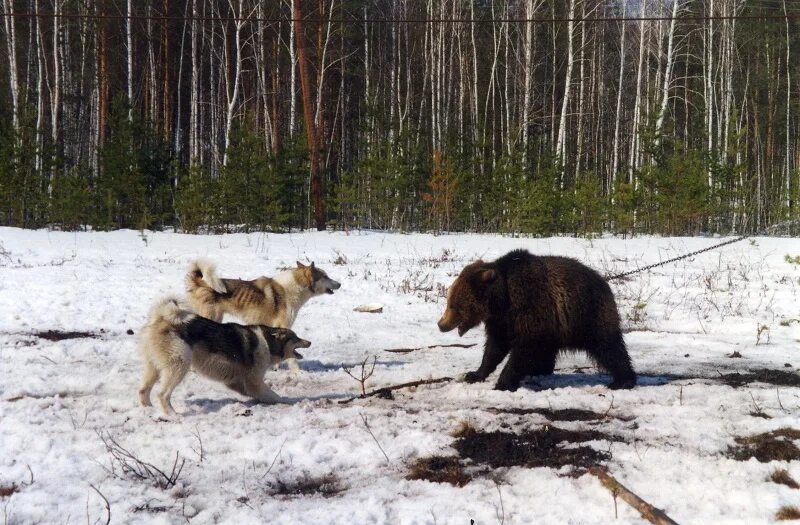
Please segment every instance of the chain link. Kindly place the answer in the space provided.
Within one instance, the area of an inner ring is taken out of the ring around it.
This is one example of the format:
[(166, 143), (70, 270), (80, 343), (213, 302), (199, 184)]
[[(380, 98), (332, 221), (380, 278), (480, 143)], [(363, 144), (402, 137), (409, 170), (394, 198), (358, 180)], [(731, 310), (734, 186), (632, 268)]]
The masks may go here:
[(606, 278), (607, 281), (615, 280), (619, 279), (665, 265), (670, 263), (675, 262), (703, 253), (750, 238), (752, 235), (745, 235), (714, 245), (692, 252), (676, 257), (629, 271), (614, 275)]

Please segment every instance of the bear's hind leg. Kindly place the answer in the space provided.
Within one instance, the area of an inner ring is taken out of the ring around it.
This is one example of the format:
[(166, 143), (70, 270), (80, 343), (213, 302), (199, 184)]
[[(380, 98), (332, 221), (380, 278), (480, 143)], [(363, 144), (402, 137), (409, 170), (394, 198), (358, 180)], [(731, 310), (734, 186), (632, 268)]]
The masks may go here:
[(606, 370), (612, 377), (612, 381), (608, 388), (612, 389), (628, 389), (633, 388), (636, 384), (636, 375), (632, 367), (631, 361), (624, 342), (621, 332), (617, 331), (604, 342), (596, 344), (588, 349), (590, 355), (600, 367)]
[(555, 366), (558, 350), (555, 348), (543, 348), (535, 352), (530, 352), (532, 357), (527, 366), (526, 375), (535, 376), (545, 376), (553, 374)]

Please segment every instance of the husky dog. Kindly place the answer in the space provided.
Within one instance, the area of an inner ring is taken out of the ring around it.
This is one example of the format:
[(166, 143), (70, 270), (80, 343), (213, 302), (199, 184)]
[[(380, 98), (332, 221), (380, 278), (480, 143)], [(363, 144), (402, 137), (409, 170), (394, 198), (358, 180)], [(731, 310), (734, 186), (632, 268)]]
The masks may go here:
[(301, 307), (312, 297), (324, 294), (333, 294), (341, 285), (312, 263), (308, 266), (298, 262), (296, 268), (282, 272), (271, 278), (262, 276), (254, 280), (224, 279), (217, 276), (214, 265), (209, 260), (197, 259), (190, 265), (186, 278), (186, 286), (190, 305), (199, 315), (220, 322), (225, 313), (235, 315), (247, 324), (258, 324), (283, 328), (291, 328)]
[(142, 406), (151, 406), (150, 393), (155, 383), (161, 378), (164, 384), (158, 397), (165, 414), (175, 414), (169, 398), (191, 368), (205, 376), (223, 383), (234, 391), (262, 402), (273, 403), (282, 402), (281, 398), (264, 383), (264, 375), (268, 367), (288, 358), (303, 358), (295, 349), (309, 347), (312, 343), (299, 338), (292, 330), (261, 325), (243, 325), (232, 323), (219, 323), (193, 313), (176, 298), (169, 297), (160, 301), (152, 308), (148, 322), (141, 331), (139, 348), (144, 361), (144, 377), (138, 393)]

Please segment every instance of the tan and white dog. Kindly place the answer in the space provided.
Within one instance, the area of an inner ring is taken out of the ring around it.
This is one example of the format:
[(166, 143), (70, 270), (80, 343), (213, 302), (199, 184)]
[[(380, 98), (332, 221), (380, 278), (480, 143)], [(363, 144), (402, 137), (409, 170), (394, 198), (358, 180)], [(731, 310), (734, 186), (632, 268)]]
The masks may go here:
[(298, 262), (296, 268), (284, 271), (271, 278), (263, 276), (253, 280), (218, 278), (214, 264), (204, 259), (198, 259), (191, 263), (186, 276), (186, 286), (189, 303), (198, 314), (219, 322), (225, 313), (232, 314), (248, 324), (258, 324), (282, 328), (291, 328), (301, 307), (312, 297), (325, 294), (333, 294), (341, 285), (312, 263), (308, 266)]
[(140, 335), (139, 347), (144, 363), (144, 376), (139, 392), (140, 403), (145, 406), (151, 406), (150, 394), (155, 383), (161, 379), (163, 384), (158, 396), (163, 411), (168, 415), (175, 413), (170, 400), (172, 393), (186, 375), (190, 368), (207, 377), (223, 383), (236, 392), (266, 403), (277, 403), (283, 400), (264, 383), (264, 375), (267, 369), (286, 359), (303, 358), (295, 349), (309, 347), (311, 343), (299, 338), (292, 330), (261, 325), (242, 325), (234, 323), (219, 323), (192, 313), (186, 304), (175, 298), (169, 297), (160, 301), (152, 308), (148, 322), (143, 328)]

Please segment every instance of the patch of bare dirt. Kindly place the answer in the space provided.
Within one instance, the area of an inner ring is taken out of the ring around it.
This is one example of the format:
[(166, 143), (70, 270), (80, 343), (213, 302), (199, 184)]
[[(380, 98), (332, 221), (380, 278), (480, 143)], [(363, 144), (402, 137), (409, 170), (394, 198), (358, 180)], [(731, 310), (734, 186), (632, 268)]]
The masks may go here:
[(465, 473), (462, 465), (458, 457), (450, 456), (432, 456), (419, 459), (412, 464), (406, 477), (409, 480), (425, 480), (438, 483), (448, 483), (455, 486), (462, 487), (471, 481), (472, 477)]
[(579, 409), (567, 409), (555, 410), (539, 408), (496, 408), (488, 408), (488, 412), (499, 413), (504, 413), (520, 415), (533, 414), (539, 414), (551, 421), (595, 421), (604, 419), (606, 415), (587, 410)]
[(800, 520), (800, 509), (796, 506), (782, 506), (776, 514), (774, 518), (778, 521)]
[(15, 483), (8, 485), (0, 485), (0, 498), (8, 497), (19, 491), (19, 486)]
[(752, 436), (734, 438), (737, 445), (728, 449), (728, 453), (730, 457), (740, 461), (744, 461), (754, 458), (763, 463), (775, 460), (782, 461), (800, 460), (800, 451), (793, 441), (800, 440), (800, 430), (788, 428), (783, 428), (777, 430)]
[(764, 383), (779, 386), (787, 386), (800, 387), (800, 374), (783, 370), (758, 369), (745, 373), (741, 373), (719, 374), (722, 382), (735, 388), (752, 383)]
[(610, 458), (607, 452), (599, 451), (587, 446), (572, 446), (572, 444), (598, 440), (607, 441), (620, 441), (618, 437), (594, 430), (574, 431), (559, 429), (548, 424), (536, 430), (529, 430), (518, 434), (499, 431), (488, 432), (468, 431), (453, 444), (462, 459), (469, 459), (478, 464), (488, 465), (493, 468), (517, 466), (530, 467), (545, 467), (557, 469), (566, 466), (572, 466), (576, 473), (582, 474), (585, 470)]
[(54, 342), (71, 339), (86, 338), (95, 338), (99, 337), (99, 334), (89, 332), (75, 331), (69, 331), (47, 330), (49, 331), (38, 332), (31, 334), (39, 338)]
[(789, 473), (786, 469), (778, 469), (773, 472), (770, 477), (770, 480), (775, 483), (784, 485), (789, 487), (793, 489), (800, 489), (800, 485)]

